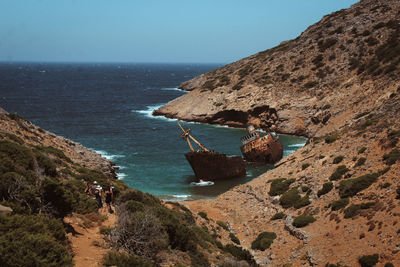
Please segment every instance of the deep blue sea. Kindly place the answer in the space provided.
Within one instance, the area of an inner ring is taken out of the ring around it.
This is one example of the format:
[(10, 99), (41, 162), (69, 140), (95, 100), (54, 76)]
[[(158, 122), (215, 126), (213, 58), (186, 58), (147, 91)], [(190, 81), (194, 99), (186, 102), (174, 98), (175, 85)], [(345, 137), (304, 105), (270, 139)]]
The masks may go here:
[[(248, 165), (246, 177), (242, 178), (216, 182), (207, 186), (202, 183), (197, 183), (190, 167), (183, 154), (189, 151), (187, 143), (180, 136), (180, 130), (175, 120), (152, 116), (152, 111), (163, 104), (186, 93), (177, 88), (181, 82), (188, 80), (198, 75), (220, 67), (220, 65), (194, 64), (56, 64), (0, 63), (0, 106), (9, 112), (18, 114), (47, 130), (78, 142), (97, 151), (117, 164), (120, 168), (118, 175), (131, 187), (154, 194), (165, 199), (184, 200), (189, 199), (212, 198), (235, 185), (247, 182), (273, 166)], [(192, 129), (192, 135), (209, 149), (232, 155), (240, 155), (240, 138), (247, 133), (244, 129), (234, 129), (220, 126), (183, 122), (184, 127)], [(304, 145), (306, 140), (300, 137), (281, 135), (281, 139), (284, 144), (284, 157)]]

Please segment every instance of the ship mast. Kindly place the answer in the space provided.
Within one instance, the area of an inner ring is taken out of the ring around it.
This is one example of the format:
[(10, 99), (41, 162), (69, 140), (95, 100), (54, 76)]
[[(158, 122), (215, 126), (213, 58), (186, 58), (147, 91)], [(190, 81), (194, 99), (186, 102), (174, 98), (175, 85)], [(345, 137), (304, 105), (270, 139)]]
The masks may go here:
[(193, 137), (190, 134), (191, 129), (189, 129), (185, 130), (178, 121), (177, 122), (183, 133), (181, 134), (181, 138), (186, 139), (187, 142), (192, 152), (196, 152), (195, 151), (190, 141), (190, 139), (195, 142), (198, 146), (206, 152), (210, 151), (206, 148), (199, 142)]

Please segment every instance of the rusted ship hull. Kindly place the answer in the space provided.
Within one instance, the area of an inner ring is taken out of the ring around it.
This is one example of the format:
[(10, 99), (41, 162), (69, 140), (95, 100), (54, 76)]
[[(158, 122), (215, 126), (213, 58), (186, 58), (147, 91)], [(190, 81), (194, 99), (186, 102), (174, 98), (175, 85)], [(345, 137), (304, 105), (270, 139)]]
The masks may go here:
[(240, 147), (244, 158), (248, 161), (251, 162), (274, 163), (281, 159), (283, 154), (283, 145), (279, 140), (275, 140), (269, 133), (269, 135), (261, 137), (246, 144)]
[(224, 154), (221, 154), (209, 151), (201, 151), (199, 152), (190, 152), (185, 154), (186, 158), (190, 164), (195, 174), (196, 178), (209, 181), (232, 178), (238, 177), (242, 177), (246, 175), (245, 163), (242, 157), (239, 156), (229, 157)]

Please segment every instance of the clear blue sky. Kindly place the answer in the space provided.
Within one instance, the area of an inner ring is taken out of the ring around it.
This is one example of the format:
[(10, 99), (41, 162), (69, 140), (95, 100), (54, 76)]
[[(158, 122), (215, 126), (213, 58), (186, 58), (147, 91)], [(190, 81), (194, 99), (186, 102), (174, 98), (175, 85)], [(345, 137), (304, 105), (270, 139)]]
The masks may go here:
[(285, 40), (294, 38), (312, 24), (320, 20), (322, 16), (347, 7), (359, 1), (351, 0), (172, 0), (0, 0), (0, 61), (118, 62), (205, 62), (228, 63), (274, 46)]

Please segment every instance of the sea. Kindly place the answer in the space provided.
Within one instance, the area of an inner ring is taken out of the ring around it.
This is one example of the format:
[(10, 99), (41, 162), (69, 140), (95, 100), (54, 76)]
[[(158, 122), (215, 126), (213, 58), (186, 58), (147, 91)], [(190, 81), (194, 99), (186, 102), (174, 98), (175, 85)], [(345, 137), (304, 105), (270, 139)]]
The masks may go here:
[[(178, 88), (181, 83), (201, 74), (223, 66), (216, 64), (158, 64), (40, 63), (0, 63), (0, 107), (11, 113), (16, 113), (45, 129), (80, 143), (114, 162), (119, 166), (118, 178), (126, 182), (130, 187), (150, 193), (166, 200), (212, 199), (236, 185), (245, 183), (271, 169), (273, 165), (248, 164), (246, 177), (212, 182), (197, 181), (191, 168), (183, 155), (189, 151), (188, 143), (180, 137), (181, 131), (176, 120), (151, 115), (153, 111), (164, 104), (186, 93)], [(246, 134), (245, 129), (238, 129), (217, 125), (182, 122), (184, 128), (190, 128), (193, 136), (207, 148), (230, 155), (240, 155), (240, 138)], [(305, 145), (306, 139), (299, 136), (279, 135), (284, 145), (284, 157)]]

